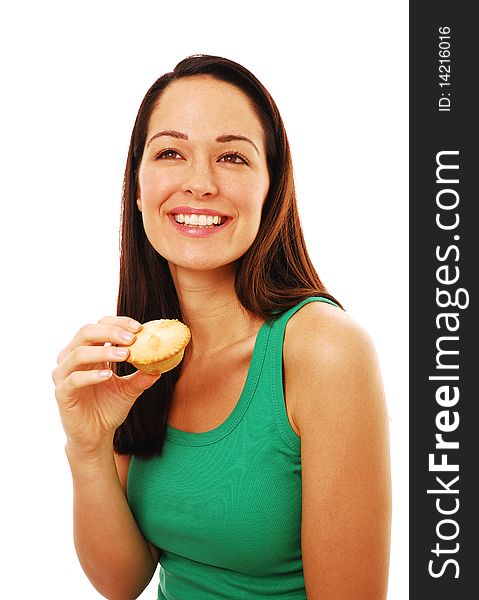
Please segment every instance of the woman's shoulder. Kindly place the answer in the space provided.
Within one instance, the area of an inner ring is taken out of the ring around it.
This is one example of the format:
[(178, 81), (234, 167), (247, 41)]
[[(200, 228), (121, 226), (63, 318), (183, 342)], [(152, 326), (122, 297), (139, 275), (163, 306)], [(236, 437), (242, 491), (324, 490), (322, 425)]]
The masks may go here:
[(288, 321), (285, 332), (284, 351), (285, 360), (293, 360), (301, 358), (305, 361), (312, 360), (313, 362), (319, 357), (330, 360), (346, 359), (354, 357), (357, 351), (372, 349), (373, 344), (369, 335), (346, 311), (325, 302), (310, 302), (299, 309)]
[(374, 397), (381, 392), (381, 378), (375, 349), (369, 334), (345, 311), (329, 304), (321, 302), (310, 302), (297, 311), (289, 320), (286, 327), (283, 349), (283, 357), (286, 383), (293, 403), (292, 410), (297, 425), (301, 428), (301, 421), (309, 420), (313, 414), (317, 414), (319, 405), (323, 409), (330, 407), (333, 413), (338, 410), (351, 409), (354, 413), (358, 408), (358, 402), (367, 404), (369, 398), (374, 402)]

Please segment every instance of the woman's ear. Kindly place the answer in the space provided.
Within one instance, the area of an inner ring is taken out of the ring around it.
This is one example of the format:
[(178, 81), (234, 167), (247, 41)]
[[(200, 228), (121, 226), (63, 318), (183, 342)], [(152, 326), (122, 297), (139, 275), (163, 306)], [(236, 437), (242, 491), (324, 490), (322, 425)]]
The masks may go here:
[(138, 208), (141, 213), (142, 211), (142, 206), (141, 197), (138, 197), (136, 201), (137, 205)]

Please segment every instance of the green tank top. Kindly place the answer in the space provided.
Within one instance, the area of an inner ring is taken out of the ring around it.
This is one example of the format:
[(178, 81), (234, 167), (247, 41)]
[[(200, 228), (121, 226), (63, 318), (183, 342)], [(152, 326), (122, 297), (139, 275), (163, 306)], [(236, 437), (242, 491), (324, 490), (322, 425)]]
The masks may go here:
[(281, 598), (285, 600), (306, 599), (301, 552), (301, 441), (289, 423), (283, 394), (282, 353), (285, 327), (290, 317), (306, 303), (313, 301), (333, 302), (321, 297), (310, 297), (275, 319), (266, 321), (258, 332), (245, 384), (237, 404), (227, 419), (215, 429), (200, 433), (185, 432), (169, 426), (162, 456), (149, 459), (132, 458), (128, 475), (127, 494), (130, 507), (144, 536), (161, 550), (158, 599), (175, 600), (196, 600)]

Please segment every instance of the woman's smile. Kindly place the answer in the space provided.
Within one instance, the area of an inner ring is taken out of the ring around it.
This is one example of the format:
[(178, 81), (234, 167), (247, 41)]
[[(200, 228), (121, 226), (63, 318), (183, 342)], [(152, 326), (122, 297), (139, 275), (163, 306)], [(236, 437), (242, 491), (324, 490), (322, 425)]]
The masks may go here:
[(181, 212), (175, 212), (180, 209), (176, 210), (167, 214), (172, 224), (180, 234), (192, 237), (208, 237), (216, 234), (224, 230), (233, 219), (227, 216), (223, 216), (213, 211), (209, 211), (206, 209), (202, 209), (201, 212), (193, 212), (187, 207), (180, 207)]

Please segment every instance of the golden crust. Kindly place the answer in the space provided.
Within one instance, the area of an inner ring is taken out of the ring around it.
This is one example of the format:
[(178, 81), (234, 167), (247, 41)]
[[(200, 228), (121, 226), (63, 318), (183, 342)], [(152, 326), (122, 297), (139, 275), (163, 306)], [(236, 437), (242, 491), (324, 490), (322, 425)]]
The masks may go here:
[(131, 346), (128, 361), (141, 371), (152, 374), (169, 371), (180, 363), (183, 357), (185, 349), (191, 338), (191, 333), (188, 327), (176, 319), (161, 319), (144, 323), (140, 332), (136, 334), (136, 340)]

